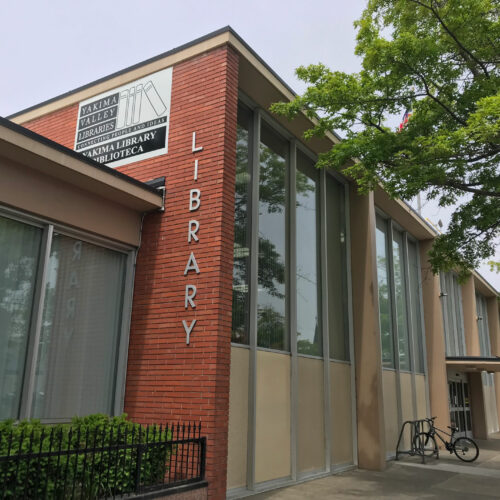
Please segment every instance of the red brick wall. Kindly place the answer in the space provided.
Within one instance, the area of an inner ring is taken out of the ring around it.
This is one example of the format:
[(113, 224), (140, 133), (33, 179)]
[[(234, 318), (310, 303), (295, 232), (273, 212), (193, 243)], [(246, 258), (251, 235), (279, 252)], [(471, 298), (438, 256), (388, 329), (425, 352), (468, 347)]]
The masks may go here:
[[(225, 498), (226, 486), (232, 292), (233, 235), (238, 63), (237, 53), (225, 46), (174, 66), (173, 77), (168, 154), (119, 168), (123, 172), (143, 181), (162, 176), (166, 176), (166, 211), (145, 216), (136, 269), (125, 400), (125, 410), (133, 420), (141, 422), (202, 421), (203, 432), (207, 437), (207, 476), (210, 498)], [(23, 125), (69, 147), (73, 147), (78, 105), (74, 105)], [(185, 284), (197, 285), (196, 310), (184, 308)], [(201, 190), (201, 207), (195, 212), (189, 212), (189, 190), (194, 188)], [(192, 219), (199, 220), (198, 242), (188, 243), (188, 223)], [(190, 273), (183, 275), (191, 250), (195, 255), (201, 274)], [(190, 325), (192, 318), (197, 320), (188, 346), (182, 322), (183, 318)], [(193, 153), (191, 149), (193, 131), (203, 151)], [(194, 159), (199, 159), (198, 181), (193, 180)]]
[(58, 111), (21, 124), (23, 126), (58, 143), (73, 150), (78, 112), (78, 103), (62, 109)]

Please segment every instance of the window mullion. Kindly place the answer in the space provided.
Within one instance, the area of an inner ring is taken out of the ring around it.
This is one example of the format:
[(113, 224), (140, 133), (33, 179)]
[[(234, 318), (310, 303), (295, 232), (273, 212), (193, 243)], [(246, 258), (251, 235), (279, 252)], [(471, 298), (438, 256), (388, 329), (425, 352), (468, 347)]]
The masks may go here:
[(413, 313), (411, 305), (411, 299), (414, 292), (410, 280), (410, 278), (408, 248), (408, 233), (404, 232), (402, 235), (403, 251), (403, 257), (402, 270), (404, 278), (403, 281), (406, 293), (406, 319), (408, 331), (408, 344), (410, 367), (410, 371), (415, 371), (415, 355), (416, 351), (415, 346), (416, 337), (415, 326), (415, 318), (413, 318)]
[(30, 331), (26, 360), (23, 387), (20, 411), (20, 419), (30, 418), (33, 400), (35, 385), (35, 377), (38, 358), (39, 344), (41, 332), (46, 288), (54, 227), (50, 224), (44, 228), (41, 247), (34, 300), (33, 304), (32, 321)]
[(417, 406), (416, 383), (416, 357), (417, 353), (416, 338), (416, 318), (413, 317), (413, 311), (411, 306), (411, 302), (414, 291), (413, 285), (410, 280), (409, 256), (408, 247), (408, 232), (403, 232), (403, 256), (404, 282), (406, 290), (406, 303), (407, 315), (409, 354), (411, 377), (412, 392), (413, 414), (414, 419), (418, 418)]
[(259, 229), (259, 172), (260, 130), (261, 120), (260, 111), (255, 109), (251, 131), (249, 135), (251, 171), (251, 197), (250, 206), (251, 211), (250, 222), (251, 226), (249, 274), (249, 343), (250, 349), (249, 372), (248, 426), (247, 447), (248, 451), (247, 458), (247, 486), (249, 490), (255, 490), (255, 468), (256, 436), (255, 432), (256, 424), (256, 391), (257, 361), (256, 357), (257, 339), (258, 265), (259, 239), (258, 235)]
[(286, 323), (288, 327), (286, 331), (289, 336), (291, 359), (291, 472), (292, 480), (297, 481), (297, 460), (298, 418), (298, 371), (297, 348), (297, 301), (296, 272), (297, 268), (296, 245), (296, 186), (297, 150), (295, 140), (290, 142), (289, 153), (289, 163), (286, 175), (286, 211), (287, 243), (288, 255), (285, 256), (286, 268), (286, 278), (285, 280), (288, 284), (287, 295), (286, 313), (287, 318)]

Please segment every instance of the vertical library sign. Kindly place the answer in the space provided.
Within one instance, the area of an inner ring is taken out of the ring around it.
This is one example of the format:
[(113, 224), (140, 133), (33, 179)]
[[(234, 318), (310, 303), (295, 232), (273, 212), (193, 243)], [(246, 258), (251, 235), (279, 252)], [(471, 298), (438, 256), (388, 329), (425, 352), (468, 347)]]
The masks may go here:
[(170, 67), (84, 101), (80, 102), (74, 149), (94, 160), (112, 167), (117, 167), (133, 162), (161, 155), (167, 153), (172, 81), (172, 68)]

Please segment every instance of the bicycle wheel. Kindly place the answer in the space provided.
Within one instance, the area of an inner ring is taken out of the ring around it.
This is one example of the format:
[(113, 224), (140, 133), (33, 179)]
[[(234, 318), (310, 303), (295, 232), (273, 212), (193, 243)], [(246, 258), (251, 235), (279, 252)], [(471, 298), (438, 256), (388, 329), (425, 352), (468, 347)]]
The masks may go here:
[(429, 434), (424, 432), (422, 432), (415, 435), (413, 439), (413, 448), (414, 452), (418, 454), (422, 454), (426, 456), (432, 456), (437, 449), (435, 438)]
[(454, 451), (455, 455), (461, 460), (465, 462), (472, 462), (477, 459), (479, 454), (479, 450), (477, 444), (472, 439), (465, 437), (460, 437), (453, 443)]

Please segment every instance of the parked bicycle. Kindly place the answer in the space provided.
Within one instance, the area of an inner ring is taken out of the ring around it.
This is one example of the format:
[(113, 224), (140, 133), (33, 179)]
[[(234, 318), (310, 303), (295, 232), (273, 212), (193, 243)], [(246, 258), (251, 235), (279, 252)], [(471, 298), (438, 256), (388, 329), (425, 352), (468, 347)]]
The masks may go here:
[[(479, 450), (478, 446), (474, 440), (468, 437), (461, 437), (455, 438), (455, 434), (459, 429), (453, 425), (453, 427), (447, 426), (451, 430), (451, 434), (435, 426), (434, 422), (437, 417), (434, 417), (425, 419), (429, 426), (428, 432), (421, 432), (416, 434), (413, 439), (413, 448), (422, 451), (424, 455), (429, 456), (436, 454), (438, 457), (438, 449), (436, 437), (440, 439), (445, 446), (446, 450), (450, 452), (450, 454), (454, 453), (461, 460), (465, 462), (472, 462), (476, 460), (479, 455)], [(450, 437), (448, 442), (443, 435)]]

